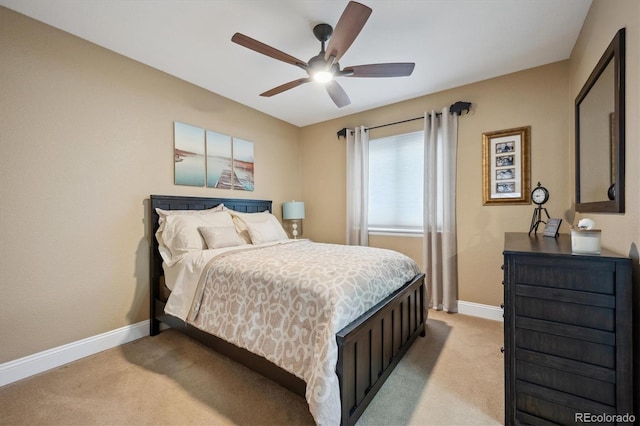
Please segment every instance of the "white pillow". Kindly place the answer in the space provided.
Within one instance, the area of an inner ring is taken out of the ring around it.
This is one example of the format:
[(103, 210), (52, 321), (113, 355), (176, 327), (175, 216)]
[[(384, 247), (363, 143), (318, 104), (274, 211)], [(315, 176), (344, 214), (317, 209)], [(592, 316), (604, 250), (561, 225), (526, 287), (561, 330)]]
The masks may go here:
[(198, 215), (205, 214), (222, 211), (227, 208), (222, 203), (209, 209), (199, 210), (165, 210), (158, 208), (155, 209), (157, 214), (159, 215), (159, 222), (161, 226), (165, 218), (171, 215)]
[(208, 246), (197, 228), (210, 226), (219, 227), (234, 227), (230, 214), (224, 211), (201, 214), (202, 215), (184, 214), (168, 215), (164, 221), (164, 226), (158, 239), (162, 241), (169, 253), (164, 252), (160, 250), (163, 260), (170, 265), (175, 263), (184, 255), (190, 252), (198, 250), (205, 250)]
[[(285, 240), (289, 238), (276, 217), (267, 211), (258, 213), (242, 213), (233, 211), (229, 211), (233, 217), (233, 221), (240, 236), (245, 238), (249, 237), (252, 244), (260, 244), (265, 242)], [(257, 226), (251, 227), (252, 224)]]
[(236, 231), (235, 225), (233, 226), (217, 227), (211, 226), (198, 228), (204, 239), (208, 248), (211, 249), (228, 247), (241, 245), (245, 244)]
[(197, 215), (208, 214), (219, 211), (228, 210), (222, 203), (212, 208), (201, 210), (164, 210), (157, 207), (155, 210), (159, 217), (158, 222), (159, 226), (156, 235), (159, 245), (159, 251), (163, 259), (166, 257), (171, 258), (171, 254), (166, 246), (162, 237), (162, 233), (164, 229), (164, 223), (166, 218), (171, 215)]

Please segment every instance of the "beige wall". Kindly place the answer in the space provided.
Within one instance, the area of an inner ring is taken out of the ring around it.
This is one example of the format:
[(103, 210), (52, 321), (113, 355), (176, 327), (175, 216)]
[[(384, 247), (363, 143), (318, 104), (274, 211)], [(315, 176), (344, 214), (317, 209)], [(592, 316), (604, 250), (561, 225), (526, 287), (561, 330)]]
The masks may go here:
[[(516, 231), (528, 232), (534, 206), (482, 206), (482, 133), (491, 131), (531, 125), (531, 182), (541, 181), (552, 193), (546, 208), (552, 216), (571, 222), (571, 181), (568, 161), (569, 153), (568, 135), (570, 123), (568, 63), (565, 61), (489, 80), (303, 128), (301, 148), (302, 192), (308, 211), (305, 221), (305, 235), (312, 239), (343, 243), (345, 239), (345, 154), (344, 141), (336, 139), (336, 133), (340, 128), (359, 125), (372, 126), (419, 116), (426, 110), (439, 109), (460, 100), (473, 102), (471, 113), (460, 116), (457, 183), (458, 198), (457, 207), (459, 267), (459, 300), (498, 306), (502, 301), (502, 272), (500, 268), (504, 232)], [(388, 238), (376, 236), (372, 240), (372, 245), (389, 247), (405, 252), (421, 263), (421, 245), (416, 238)], [(383, 128), (385, 133), (413, 131), (421, 127), (420, 121), (415, 123)], [(380, 137), (382, 132), (374, 129), (370, 137)]]
[[(624, 215), (591, 215), (603, 231), (603, 245), (622, 253), (636, 253), (640, 232), (638, 160), (640, 156), (639, 132), (639, 3), (635, 0), (595, 0), (570, 60), (469, 85), (300, 129), (0, 7), (0, 304), (0, 363), (147, 319), (148, 315), (148, 243), (146, 199), (150, 193), (274, 199), (274, 212), (279, 215), (282, 201), (303, 198), (306, 204), (305, 237), (328, 242), (344, 243), (345, 225), (345, 168), (344, 141), (336, 138), (337, 130), (362, 124), (369, 126), (406, 119), (460, 100), (473, 102), (473, 111), (460, 117), (458, 165), (459, 299), (497, 306), (502, 302), (501, 250), (504, 231), (528, 231), (533, 206), (482, 206), (482, 132), (531, 125), (531, 183), (542, 182), (552, 193), (547, 207), (551, 216), (563, 218), (563, 233), (574, 220), (573, 100), (617, 28), (627, 26), (627, 209)], [(172, 122), (176, 120), (255, 141), (256, 192), (248, 193), (174, 186), (172, 162)], [(371, 245), (398, 249), (421, 261), (421, 244), (418, 238), (390, 238), (374, 236)], [(418, 122), (375, 131), (374, 137), (420, 129)]]
[[(148, 257), (147, 200), (150, 194), (165, 194), (272, 199), (278, 217), (282, 201), (300, 197), (298, 128), (99, 47), (0, 7), (0, 278), (0, 363), (148, 319)], [(255, 142), (256, 192), (229, 191), (173, 185), (173, 120), (181, 121)]]
[[(577, 216), (592, 218), (596, 223), (597, 227), (602, 229), (602, 245), (627, 255), (634, 251), (637, 260), (637, 247), (640, 240), (640, 170), (638, 166), (640, 158), (640, 106), (640, 86), (639, 82), (640, 68), (640, 3), (636, 0), (617, 0), (613, 1), (595, 0), (592, 5), (579, 38), (573, 50), (569, 63), (570, 89), (571, 102), (573, 102), (603, 53), (619, 29), (626, 28), (626, 141), (625, 186), (626, 208), (624, 214), (597, 214), (591, 213)], [(572, 146), (570, 163), (573, 168), (574, 154)], [(574, 139), (575, 128), (571, 127), (570, 140)], [(575, 194), (572, 192), (572, 200), (575, 201)], [(571, 179), (575, 178), (572, 172)]]
[[(640, 410), (640, 268), (639, 264), (640, 224), (640, 65), (640, 3), (636, 0), (594, 0), (570, 59), (569, 75), (572, 102), (578, 94), (587, 78), (616, 33), (621, 28), (626, 28), (626, 129), (625, 186), (626, 208), (624, 214), (598, 214), (590, 213), (576, 216), (592, 218), (602, 230), (602, 245), (633, 258), (634, 330), (634, 395), (636, 417)], [(571, 129), (571, 141), (574, 136), (574, 129)], [(572, 150), (572, 161), (575, 154)]]

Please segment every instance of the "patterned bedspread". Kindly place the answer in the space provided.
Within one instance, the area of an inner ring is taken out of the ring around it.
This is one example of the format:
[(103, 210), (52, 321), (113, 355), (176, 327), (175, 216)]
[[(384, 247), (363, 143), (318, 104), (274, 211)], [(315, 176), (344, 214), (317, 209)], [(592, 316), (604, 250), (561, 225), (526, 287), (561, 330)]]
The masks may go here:
[(336, 425), (340, 423), (340, 399), (338, 378), (335, 372), (337, 357), (336, 333), (388, 295), (419, 273), (419, 267), (412, 259), (395, 251), (366, 247), (316, 243), (305, 240), (228, 251), (212, 258), (202, 273), (194, 293), (188, 320), (193, 325), (254, 353), (262, 356), (305, 381), (307, 385), (306, 396), (310, 410), (318, 425)]

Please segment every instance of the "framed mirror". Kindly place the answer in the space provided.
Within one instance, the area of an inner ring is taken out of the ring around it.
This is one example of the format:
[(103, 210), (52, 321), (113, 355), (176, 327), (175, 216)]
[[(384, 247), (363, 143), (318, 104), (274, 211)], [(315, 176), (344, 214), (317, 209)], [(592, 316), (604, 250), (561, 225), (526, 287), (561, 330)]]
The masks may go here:
[(624, 183), (625, 169), (625, 28), (619, 30), (606, 50), (577, 97), (575, 103), (576, 189), (576, 212), (587, 212), (624, 213), (625, 187)]

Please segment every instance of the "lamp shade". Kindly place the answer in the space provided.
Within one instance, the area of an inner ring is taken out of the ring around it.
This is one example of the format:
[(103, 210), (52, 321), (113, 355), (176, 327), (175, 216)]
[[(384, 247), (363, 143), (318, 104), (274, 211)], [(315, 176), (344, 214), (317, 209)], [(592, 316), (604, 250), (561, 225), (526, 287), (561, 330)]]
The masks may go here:
[(291, 220), (300, 219), (304, 219), (305, 215), (304, 202), (298, 201), (287, 202), (283, 203), (282, 207), (283, 211), (283, 219)]

